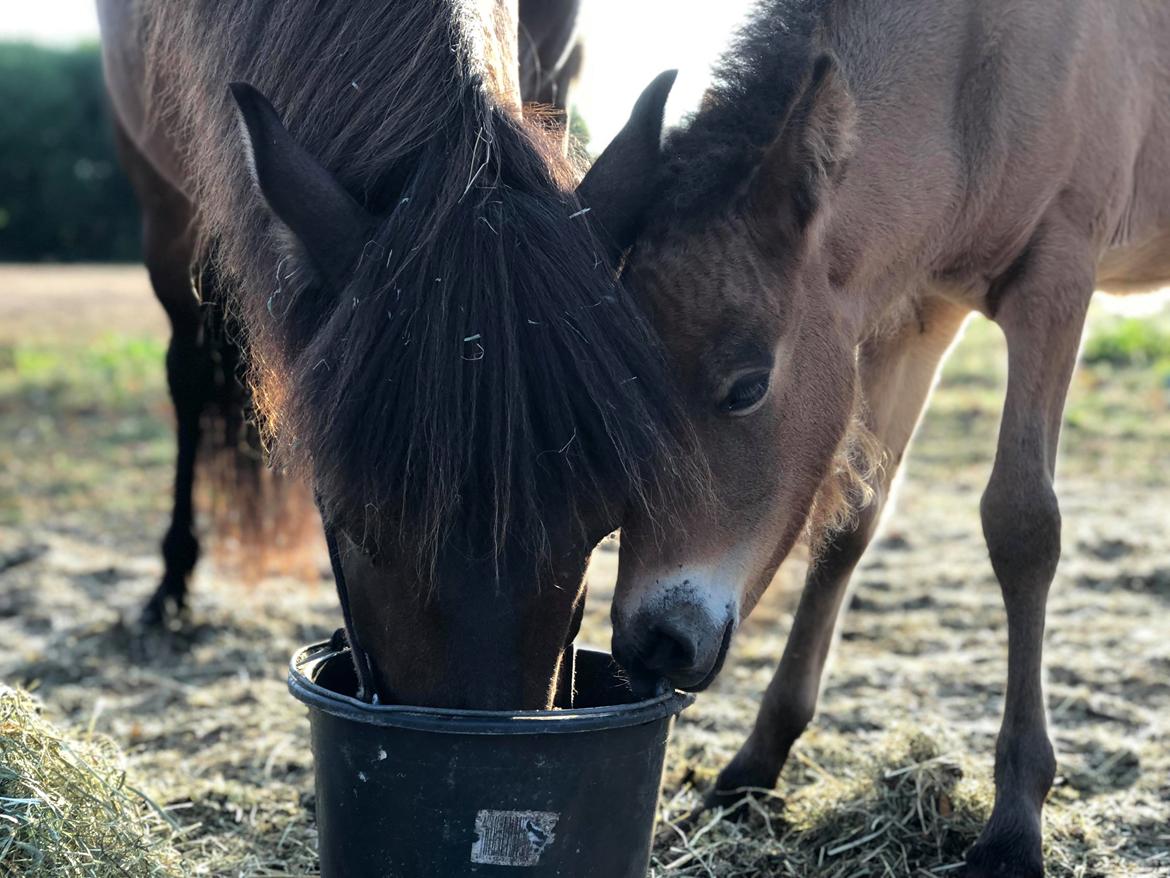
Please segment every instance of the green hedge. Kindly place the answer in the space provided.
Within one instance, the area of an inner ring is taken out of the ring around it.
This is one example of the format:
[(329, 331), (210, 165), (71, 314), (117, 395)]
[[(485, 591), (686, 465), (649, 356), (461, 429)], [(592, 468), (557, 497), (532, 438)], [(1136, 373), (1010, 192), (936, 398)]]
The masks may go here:
[(64, 49), (0, 41), (0, 261), (131, 261), (139, 259), (139, 218), (130, 188), (117, 164), (103, 90), (100, 53), (96, 44)]
[[(53, 48), (26, 43), (0, 41), (0, 261), (136, 261), (140, 258), (138, 213), (129, 184), (117, 163), (102, 77), (100, 50), (96, 44), (69, 48)], [(588, 143), (589, 131), (580, 113), (573, 113), (572, 132), (583, 147)]]

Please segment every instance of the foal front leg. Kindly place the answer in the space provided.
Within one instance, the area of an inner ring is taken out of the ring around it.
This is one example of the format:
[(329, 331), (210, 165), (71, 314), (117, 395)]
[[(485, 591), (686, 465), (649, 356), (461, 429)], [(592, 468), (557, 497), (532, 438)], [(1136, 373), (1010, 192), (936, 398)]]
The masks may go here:
[(853, 527), (835, 536), (811, 565), (780, 665), (764, 696), (752, 732), (740, 751), (719, 777), (709, 804), (727, 804), (744, 788), (773, 788), (790, 750), (814, 716), (824, 670), (853, 571), (874, 534), (891, 485), (932, 388), (939, 365), (969, 312), (943, 299), (931, 299), (924, 303), (919, 314), (896, 334), (882, 336), (861, 346), (859, 368), (868, 425), (889, 454), (875, 485), (876, 500), (859, 514)]
[(1055, 756), (1047, 733), (1041, 659), (1047, 597), (1061, 551), (1061, 518), (1053, 485), (1056, 454), (1065, 398), (1075, 363), (1094, 279), (1090, 261), (1082, 257), (1089, 249), (1074, 242), (1048, 239), (1033, 247), (1028, 270), (1004, 290), (995, 318), (1007, 339), (1009, 366), (1008, 388), (993, 472), (981, 504), (982, 523), (992, 565), (1002, 591), (1008, 619), (1008, 678), (1003, 719), (997, 743), (995, 766), (996, 797), (991, 819), (968, 855), (968, 878), (1038, 878), (1043, 875), (1041, 810), (1055, 775)]
[(881, 496), (863, 512), (855, 526), (836, 536), (809, 568), (798, 606), (779, 666), (764, 695), (751, 733), (730, 764), (721, 772), (707, 801), (708, 806), (731, 805), (751, 789), (771, 789), (776, 783), (792, 747), (814, 717), (823, 674), (852, 572), (869, 542), (880, 515)]

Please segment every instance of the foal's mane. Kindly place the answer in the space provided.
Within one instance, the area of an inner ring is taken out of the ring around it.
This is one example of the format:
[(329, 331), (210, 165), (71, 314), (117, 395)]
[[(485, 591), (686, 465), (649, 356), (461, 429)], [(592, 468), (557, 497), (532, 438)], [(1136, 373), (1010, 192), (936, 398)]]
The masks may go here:
[(700, 226), (725, 212), (742, 192), (743, 183), (757, 166), (762, 152), (779, 133), (778, 128), (796, 99), (815, 59), (816, 35), (833, 0), (760, 0), (712, 71), (712, 81), (699, 110), (667, 136), (663, 149), (666, 159), (663, 184), (651, 214), (674, 225)]
[[(568, 514), (568, 501), (604, 502), (617, 483), (633, 503), (653, 513), (670, 508), (671, 486), (694, 482), (695, 459), (656, 346), (639, 311), (614, 282), (571, 191), (574, 170), (538, 126), (523, 122), (485, 88), (478, 5), (465, 0), (237, 2), (233, 0), (164, 0), (147, 26), (152, 110), (187, 146), (186, 162), (202, 233), (234, 292), (229, 298), (245, 325), (257, 410), (277, 462), (311, 476), (329, 514), (370, 547), (409, 547), (425, 577), (448, 538), (470, 534), (465, 547), (498, 554), (506, 543), (538, 555), (548, 547), (544, 517)], [(329, 291), (295, 259), (280, 257), (279, 236), (249, 179), (226, 86), (232, 79), (250, 81), (277, 106), (293, 136), (380, 220), (345, 291)]]

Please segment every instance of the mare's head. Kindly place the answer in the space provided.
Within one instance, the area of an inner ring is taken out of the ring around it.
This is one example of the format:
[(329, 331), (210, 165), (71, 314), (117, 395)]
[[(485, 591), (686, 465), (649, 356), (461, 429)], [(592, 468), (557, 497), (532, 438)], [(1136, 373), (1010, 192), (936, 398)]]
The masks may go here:
[(660, 145), (662, 107), (673, 78), (664, 74), (645, 91), (627, 126), (582, 182), (581, 193), (611, 236), (615, 253), (626, 253), (622, 282), (644, 305), (665, 346), (690, 419), (710, 467), (716, 504), (689, 508), (677, 539), (655, 540), (636, 511), (623, 525), (619, 579), (613, 611), (615, 656), (633, 673), (664, 674), (682, 688), (702, 689), (717, 675), (738, 622), (755, 604), (785, 556), (804, 532), (831, 526), (864, 487), (855, 438), (855, 344), (836, 300), (821, 239), (834, 188), (849, 154), (854, 106), (835, 62), (827, 56), (772, 81), (767, 99), (756, 97), (731, 76), (709, 93), (699, 114)]
[(677, 438), (685, 433), (660, 356), (642, 318), (619, 286), (590, 233), (557, 149), (470, 84), (461, 100), (471, 108), (449, 107), (445, 123), (363, 192), (347, 185), (293, 138), (270, 103), (255, 88), (233, 85), (248, 162), (281, 257), (270, 285), (251, 308), (249, 324), (259, 406), (280, 463), (303, 471), (317, 490), (324, 516), (336, 530), (357, 636), (371, 659), (378, 696), (401, 703), (497, 709), (545, 708), (553, 701), (562, 651), (575, 635), (584, 602), (583, 574), (591, 549), (633, 508), (648, 516), (666, 500), (655, 462), (688, 459)]

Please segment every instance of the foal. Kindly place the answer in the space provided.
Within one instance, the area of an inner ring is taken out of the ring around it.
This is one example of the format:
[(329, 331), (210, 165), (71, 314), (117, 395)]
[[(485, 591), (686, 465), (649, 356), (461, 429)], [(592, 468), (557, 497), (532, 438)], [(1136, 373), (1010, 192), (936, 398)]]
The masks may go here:
[(997, 795), (991, 819), (968, 857), (970, 877), (1029, 878), (1043, 874), (1040, 812), (1056, 770), (1047, 730), (1041, 663), (1046, 597), (1060, 556), (1061, 517), (1052, 485), (1063, 406), (1093, 290), (1146, 290), (1170, 282), (1170, 64), (1170, 6), (1156, 0), (950, 0), (941, 3), (891, 4), (882, 0), (775, 0), (765, 3), (722, 62), (701, 111), (660, 146), (662, 110), (672, 77), (659, 77), (644, 94), (622, 134), (598, 160), (580, 189), (619, 255), (628, 250), (623, 276), (662, 334), (713, 472), (722, 508), (714, 515), (693, 511), (681, 537), (664, 545), (648, 537), (636, 515), (625, 523), (614, 616), (614, 652), (632, 672), (665, 673), (681, 686), (703, 688), (718, 672), (733, 633), (804, 530), (821, 534), (786, 649), (750, 737), (717, 782), (717, 794), (774, 784), (792, 745), (813, 716), (823, 669), (849, 579), (874, 531), (942, 359), (969, 313), (982, 313), (1006, 335), (1010, 369), (998, 449), (981, 508), (986, 543), (1008, 614), (1008, 683), (995, 769)]

